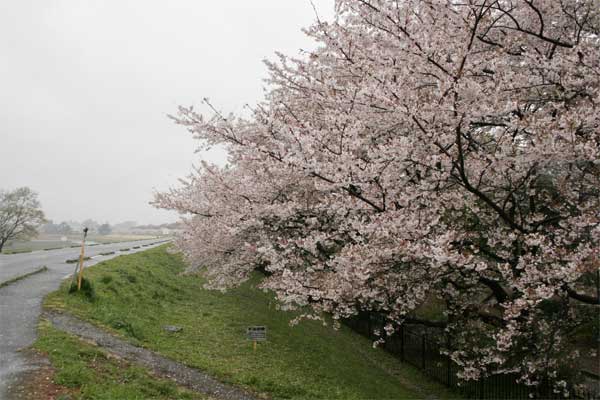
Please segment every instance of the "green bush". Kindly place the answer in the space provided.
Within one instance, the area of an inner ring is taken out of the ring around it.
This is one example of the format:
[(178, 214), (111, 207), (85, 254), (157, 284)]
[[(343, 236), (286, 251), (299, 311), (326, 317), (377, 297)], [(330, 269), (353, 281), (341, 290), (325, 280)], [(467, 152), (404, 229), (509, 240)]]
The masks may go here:
[(74, 295), (80, 295), (90, 301), (96, 301), (96, 295), (95, 290), (91, 282), (87, 278), (82, 278), (81, 289), (82, 290), (78, 290), (77, 283), (76, 279), (72, 281), (68, 291), (69, 294)]

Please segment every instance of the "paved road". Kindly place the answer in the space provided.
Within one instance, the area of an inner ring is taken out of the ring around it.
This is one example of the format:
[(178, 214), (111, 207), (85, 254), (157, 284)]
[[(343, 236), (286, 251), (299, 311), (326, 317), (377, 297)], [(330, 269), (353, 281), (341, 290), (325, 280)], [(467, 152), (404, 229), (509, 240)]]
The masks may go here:
[[(37, 323), (41, 310), (41, 302), (44, 296), (50, 292), (57, 289), (63, 279), (74, 271), (75, 265), (64, 263), (68, 259), (77, 258), (79, 254), (79, 249), (71, 248), (10, 255), (0, 255), (0, 283), (4, 281), (37, 269), (43, 265), (47, 266), (48, 271), (33, 275), (27, 278), (7, 286), (0, 288), (0, 400), (7, 400), (8, 389), (15, 381), (18, 374), (36, 367), (18, 350), (28, 347), (35, 341)], [(93, 256), (92, 260), (87, 261), (85, 265), (90, 266), (100, 261), (106, 260), (122, 254), (128, 254), (148, 249), (148, 247), (133, 249), (132, 247), (157, 242), (158, 240), (141, 241), (92, 246), (86, 249), (86, 255)], [(99, 253), (116, 251), (115, 255), (100, 257)], [(123, 248), (132, 248), (126, 252), (118, 252)]]

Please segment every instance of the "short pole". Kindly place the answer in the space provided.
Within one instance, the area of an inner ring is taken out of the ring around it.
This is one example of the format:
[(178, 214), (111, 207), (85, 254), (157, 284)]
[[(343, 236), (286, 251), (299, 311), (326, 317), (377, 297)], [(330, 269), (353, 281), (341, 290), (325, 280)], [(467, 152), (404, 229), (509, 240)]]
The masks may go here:
[(451, 386), (451, 380), (452, 376), (451, 371), (451, 362), (450, 351), (451, 353), (450, 346), (450, 337), (448, 333), (446, 338), (447, 342), (447, 350), (448, 354), (446, 356), (446, 361), (447, 376), (446, 378), (448, 387), (449, 386)]
[(257, 341), (253, 341), (253, 348), (254, 352), (256, 352), (257, 346)]
[(422, 335), (422, 355), (422, 369), (425, 369), (425, 356), (426, 358), (425, 352), (426, 350), (425, 335)]
[(84, 233), (83, 237), (82, 242), (79, 260), (79, 266), (78, 283), (77, 287), (79, 292), (81, 288), (82, 281), (83, 277), (83, 267), (84, 253), (85, 241), (87, 234), (88, 230), (87, 226), (83, 231)]
[(405, 362), (405, 352), (404, 347), (405, 349), (404, 330), (404, 325), (400, 325), (400, 333), (399, 331), (400, 337), (400, 353), (401, 361)]

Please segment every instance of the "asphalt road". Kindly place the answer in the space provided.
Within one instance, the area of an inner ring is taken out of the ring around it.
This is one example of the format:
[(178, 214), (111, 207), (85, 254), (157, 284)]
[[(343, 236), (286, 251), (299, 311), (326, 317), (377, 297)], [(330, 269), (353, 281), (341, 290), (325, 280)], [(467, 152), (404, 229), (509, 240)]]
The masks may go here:
[[(65, 264), (66, 259), (78, 258), (80, 249), (74, 248), (67, 248), (54, 250), (10, 255), (0, 255), (0, 283), (38, 269), (42, 266), (46, 266), (48, 270), (0, 288), (0, 400), (8, 400), (8, 390), (20, 373), (36, 368), (35, 363), (28, 359), (20, 350), (29, 347), (36, 339), (36, 328), (41, 309), (41, 303), (44, 296), (59, 287), (61, 281), (74, 272), (75, 264)], [(94, 258), (85, 262), (86, 267), (105, 260), (124, 254), (129, 254), (148, 249), (150, 247), (135, 249), (131, 247), (157, 242), (158, 239), (150, 240), (99, 245), (86, 248), (86, 255)], [(100, 253), (115, 251), (114, 255), (100, 257)], [(126, 252), (119, 252), (124, 248), (132, 248)]]

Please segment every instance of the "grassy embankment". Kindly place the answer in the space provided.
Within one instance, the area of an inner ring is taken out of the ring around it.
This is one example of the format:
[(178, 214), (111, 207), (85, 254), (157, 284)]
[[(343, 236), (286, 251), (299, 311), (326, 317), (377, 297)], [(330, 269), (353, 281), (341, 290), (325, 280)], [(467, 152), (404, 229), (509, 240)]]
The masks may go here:
[(55, 329), (47, 322), (41, 322), (38, 330), (39, 338), (35, 344), (36, 349), (47, 354), (56, 372), (54, 376), (54, 383), (61, 386), (57, 400), (92, 399), (102, 400), (179, 399), (201, 400), (205, 397), (177, 387), (173, 382), (155, 378), (144, 369), (110, 356), (95, 346), (81, 341), (69, 335)]
[[(406, 399), (433, 397), (443, 398), (453, 396), (439, 385), (431, 382), (412, 367), (404, 365), (381, 349), (373, 349), (370, 341), (344, 327), (336, 331), (315, 321), (305, 321), (294, 327), (288, 325), (294, 314), (278, 310), (271, 294), (252, 288), (257, 279), (227, 293), (204, 290), (202, 277), (178, 275), (185, 267), (178, 255), (170, 254), (162, 247), (103, 262), (85, 271), (95, 290), (93, 301), (82, 295), (68, 295), (66, 283), (46, 299), (46, 307), (64, 309), (116, 333), (139, 345), (152, 349), (188, 365), (205, 371), (220, 379), (275, 398)], [(51, 343), (62, 343), (64, 339), (56, 340), (57, 332), (42, 326), (41, 337), (36, 346), (51, 355), (59, 377), (64, 376), (63, 383), (76, 387), (84, 384), (85, 380), (69, 380), (70, 370), (68, 363), (58, 363), (55, 359), (66, 359), (65, 352), (74, 351)], [(245, 337), (245, 328), (252, 325), (266, 325), (268, 330), (268, 341), (260, 344), (255, 353)], [(170, 333), (164, 329), (165, 324), (183, 327), (180, 332)]]

